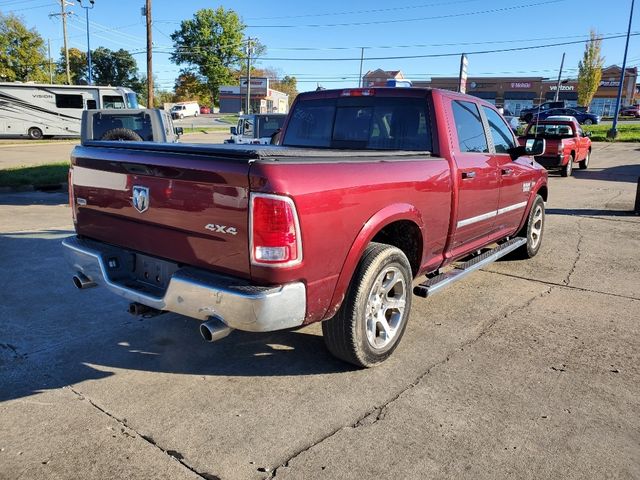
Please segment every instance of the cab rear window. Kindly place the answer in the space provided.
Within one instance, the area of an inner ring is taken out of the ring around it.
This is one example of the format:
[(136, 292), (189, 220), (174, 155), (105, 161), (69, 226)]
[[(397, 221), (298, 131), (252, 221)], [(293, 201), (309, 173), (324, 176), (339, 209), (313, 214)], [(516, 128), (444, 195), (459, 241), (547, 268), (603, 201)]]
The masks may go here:
[(300, 100), (296, 104), (289, 121), (282, 144), (289, 146), (300, 146), (322, 148), (431, 151), (431, 136), (426, 98), (370, 97), (349, 97)]

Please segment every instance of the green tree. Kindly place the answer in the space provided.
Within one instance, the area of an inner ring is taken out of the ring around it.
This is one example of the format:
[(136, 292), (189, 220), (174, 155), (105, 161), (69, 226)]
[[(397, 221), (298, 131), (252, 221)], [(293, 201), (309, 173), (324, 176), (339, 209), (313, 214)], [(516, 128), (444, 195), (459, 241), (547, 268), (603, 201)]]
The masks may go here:
[[(72, 83), (76, 85), (83, 85), (87, 84), (87, 73), (88, 69), (87, 64), (87, 56), (85, 52), (76, 48), (71, 48), (68, 50), (69, 54), (70, 74), (71, 74)], [(66, 80), (66, 69), (64, 48), (61, 48), (60, 54), (60, 58), (56, 66), (56, 74), (57, 78), (62, 78), (64, 83)]]
[(245, 27), (236, 12), (220, 7), (216, 9), (201, 9), (196, 12), (192, 19), (182, 21), (179, 29), (171, 35), (174, 45), (174, 51), (171, 56), (171, 60), (179, 65), (185, 65), (204, 79), (214, 101), (218, 103), (219, 87), (232, 82), (233, 78), (232, 69), (239, 66), (246, 54), (243, 42), (243, 34)]
[(129, 87), (138, 92), (143, 88), (143, 81), (139, 76), (136, 62), (134, 58), (127, 50), (121, 49), (114, 51), (104, 47), (100, 47), (92, 52), (92, 68), (93, 80), (96, 85), (103, 85), (122, 86)]
[(49, 78), (48, 71), (48, 61), (45, 50), (44, 41), (35, 29), (28, 29), (20, 18), (12, 14), (5, 15), (0, 12), (0, 81), (31, 81), (48, 82)]
[(212, 103), (212, 99), (210, 91), (207, 84), (202, 81), (195, 73), (187, 71), (182, 71), (176, 80), (174, 89), (176, 102), (185, 101), (197, 101), (200, 105), (210, 106)]
[(602, 73), (602, 68), (604, 64), (604, 59), (601, 55), (601, 49), (602, 37), (597, 34), (595, 30), (591, 30), (590, 35), (590, 40), (585, 46), (583, 57), (578, 66), (578, 103), (582, 106), (589, 106), (600, 84)]

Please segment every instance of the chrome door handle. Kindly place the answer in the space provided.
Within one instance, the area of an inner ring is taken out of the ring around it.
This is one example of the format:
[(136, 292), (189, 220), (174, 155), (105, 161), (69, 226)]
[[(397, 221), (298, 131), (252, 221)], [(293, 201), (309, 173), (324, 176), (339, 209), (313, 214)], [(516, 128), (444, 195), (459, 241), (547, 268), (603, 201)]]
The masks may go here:
[(509, 168), (503, 168), (502, 171), (502, 175), (511, 175), (513, 173), (513, 169)]
[(474, 171), (462, 171), (462, 178), (465, 179), (471, 179), (476, 177), (476, 172)]

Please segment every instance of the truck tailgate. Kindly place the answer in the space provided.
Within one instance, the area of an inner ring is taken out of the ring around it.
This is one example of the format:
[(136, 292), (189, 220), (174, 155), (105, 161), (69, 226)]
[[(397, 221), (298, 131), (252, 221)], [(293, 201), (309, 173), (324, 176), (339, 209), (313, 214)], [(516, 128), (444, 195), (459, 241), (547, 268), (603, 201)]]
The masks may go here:
[(229, 155), (212, 150), (172, 151), (168, 145), (158, 148), (129, 145), (118, 147), (76, 147), (73, 152), (70, 179), (70, 196), (76, 220), (76, 230), (79, 235), (179, 263), (210, 269), (245, 278), (250, 278), (248, 246), (248, 175), (251, 156), (236, 152)]

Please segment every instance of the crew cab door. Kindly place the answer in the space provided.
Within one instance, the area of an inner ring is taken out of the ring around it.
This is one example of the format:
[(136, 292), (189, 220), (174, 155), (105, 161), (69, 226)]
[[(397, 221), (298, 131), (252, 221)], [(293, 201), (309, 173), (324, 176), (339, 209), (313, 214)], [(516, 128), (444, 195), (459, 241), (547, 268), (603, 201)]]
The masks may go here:
[(475, 102), (458, 100), (452, 100), (451, 104), (452, 118), (456, 124), (454, 130), (457, 135), (455, 149), (455, 159), (458, 169), (457, 173), (458, 195), (457, 215), (454, 221), (455, 232), (453, 238), (453, 245), (454, 255), (464, 250), (470, 243), (490, 235), (494, 230), (495, 217), (498, 206), (499, 192), (499, 178), (494, 159), (489, 150), (489, 146), (478, 106)]
[(513, 161), (508, 150), (518, 145), (512, 131), (498, 113), (488, 106), (481, 106), (483, 113), (486, 118), (489, 129), (489, 134), (492, 162), (496, 167), (500, 182), (498, 206), (496, 213), (495, 231), (512, 232), (518, 227), (526, 209), (528, 199), (533, 182), (533, 172), (531, 166), (531, 160), (527, 157)]

